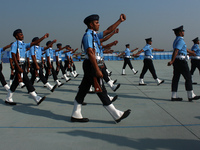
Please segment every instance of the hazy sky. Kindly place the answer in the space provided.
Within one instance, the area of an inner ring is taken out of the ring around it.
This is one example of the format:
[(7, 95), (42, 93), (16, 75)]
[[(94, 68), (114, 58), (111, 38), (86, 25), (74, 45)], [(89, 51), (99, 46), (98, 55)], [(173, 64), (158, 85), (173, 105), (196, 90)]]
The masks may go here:
[(85, 17), (91, 14), (99, 14), (100, 18), (100, 31), (102, 31), (112, 24), (117, 21), (121, 13), (124, 13), (128, 19), (119, 26), (119, 33), (104, 44), (106, 44), (115, 40), (119, 41), (118, 45), (112, 48), (117, 51), (123, 51), (125, 48), (124, 44), (131, 43), (130, 47), (133, 49), (136, 47), (143, 48), (145, 45), (145, 38), (153, 37), (153, 42), (152, 47), (157, 48), (163, 48), (166, 50), (172, 50), (172, 43), (175, 37), (172, 31), (172, 29), (181, 25), (184, 25), (185, 33), (185, 40), (189, 49), (193, 44), (191, 40), (200, 35), (199, 27), (200, 27), (199, 13), (200, 7), (200, 0), (122, 0), (101, 0), (99, 1), (91, 0), (19, 0), (0, 0), (0, 5), (1, 25), (0, 31), (1, 35), (0, 40), (0, 48), (16, 40), (12, 35), (14, 30), (20, 28), (22, 29), (25, 37), (24, 42), (29, 43), (33, 37), (38, 36), (40, 37), (47, 33), (51, 34), (49, 38), (44, 40), (40, 45), (44, 46), (48, 40), (56, 39), (64, 45), (68, 44), (75, 48), (79, 48), (80, 51), (81, 40), (86, 28), (85, 24), (83, 22)]

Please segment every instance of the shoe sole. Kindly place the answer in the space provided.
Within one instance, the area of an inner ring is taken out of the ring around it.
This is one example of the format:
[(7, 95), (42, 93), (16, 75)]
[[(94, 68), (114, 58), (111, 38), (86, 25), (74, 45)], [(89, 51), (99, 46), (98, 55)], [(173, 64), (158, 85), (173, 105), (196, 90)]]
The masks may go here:
[(42, 99), (36, 104), (39, 105), (44, 101), (46, 97), (44, 97), (46, 96), (42, 97)]
[(115, 92), (120, 86), (120, 84), (116, 85), (118, 86), (113, 90)]

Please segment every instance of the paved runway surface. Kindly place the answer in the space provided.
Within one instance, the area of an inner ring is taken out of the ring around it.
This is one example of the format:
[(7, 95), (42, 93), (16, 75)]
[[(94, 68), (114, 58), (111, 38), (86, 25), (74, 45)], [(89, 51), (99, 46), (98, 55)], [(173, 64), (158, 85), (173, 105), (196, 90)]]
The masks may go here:
[[(171, 91), (172, 66), (168, 68), (167, 64), (168, 60), (154, 60), (154, 65), (156, 69), (158, 77), (166, 82), (158, 87), (157, 85), (149, 72), (145, 75), (144, 80), (148, 86), (138, 86), (139, 78), (143, 64), (142, 60), (131, 61), (135, 69), (139, 71), (135, 76), (127, 65), (126, 76), (121, 76), (121, 69), (124, 61), (106, 61), (108, 69), (112, 71), (112, 78), (117, 79), (121, 86), (115, 93), (106, 85), (108, 92), (111, 96), (118, 95), (118, 99), (114, 103), (115, 107), (121, 110), (132, 109), (131, 113), (129, 117), (116, 124), (108, 112), (103, 108), (101, 103), (96, 94), (88, 94), (84, 100), (89, 104), (82, 107), (82, 115), (89, 118), (91, 122), (85, 123), (71, 123), (70, 119), (73, 107), (73, 102), (83, 75), (82, 68), (82, 62), (75, 62), (77, 70), (80, 74), (78, 78), (72, 80), (61, 87), (56, 89), (53, 93), (43, 87), (41, 82), (35, 83), (35, 87), (38, 94), (47, 97), (44, 102), (37, 106), (32, 98), (28, 94), (26, 89), (18, 88), (14, 94), (13, 98), (18, 104), (14, 106), (5, 105), (4, 101), (7, 93), (1, 85), (0, 90), (0, 95), (1, 99), (0, 104), (0, 149), (3, 150), (64, 150), (80, 150), (84, 149), (91, 150), (151, 150), (200, 150), (200, 101), (188, 102), (184, 84), (184, 80), (182, 76), (179, 83), (178, 95), (185, 99), (181, 102), (170, 102)], [(193, 86), (195, 94), (200, 95), (200, 79), (199, 72), (197, 69), (193, 78), (198, 84)], [(9, 80), (10, 71), (9, 64), (3, 64), (3, 72), (7, 81)], [(50, 83), (54, 83), (51, 75), (49, 79)]]

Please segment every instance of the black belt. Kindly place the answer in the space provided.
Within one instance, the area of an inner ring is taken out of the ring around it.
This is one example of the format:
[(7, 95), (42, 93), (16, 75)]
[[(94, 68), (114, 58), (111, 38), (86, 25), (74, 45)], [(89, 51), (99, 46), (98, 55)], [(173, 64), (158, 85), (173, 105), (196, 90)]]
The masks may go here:
[(187, 55), (183, 53), (181, 53), (179, 54), (178, 55), (186, 56)]

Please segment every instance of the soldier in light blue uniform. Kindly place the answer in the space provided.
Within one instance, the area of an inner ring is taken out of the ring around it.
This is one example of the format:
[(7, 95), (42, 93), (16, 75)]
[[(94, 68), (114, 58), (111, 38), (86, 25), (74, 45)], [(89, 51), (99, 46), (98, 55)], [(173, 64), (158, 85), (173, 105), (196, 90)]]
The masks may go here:
[[(73, 60), (73, 56), (74, 54), (78, 49), (79, 48), (75, 49), (76, 50), (72, 49), (70, 55), (70, 58), (69, 56), (71, 66), (73, 69), (74, 70), (70, 73), (72, 74), (74, 78), (78, 77), (79, 74), (77, 73), (75, 64)], [(71, 47), (69, 48), (71, 49)]]
[[(45, 45), (50, 47), (46, 50), (46, 59), (48, 68), (51, 70), (53, 77), (54, 81), (57, 83), (58, 87), (60, 87), (64, 84), (62, 83), (58, 80), (56, 72), (53, 65), (53, 58), (54, 50), (52, 49), (53, 43), (51, 46), (50, 43), (51, 45), (51, 41), (49, 41), (46, 43), (47, 44)], [(45, 76), (48, 81), (48, 79), (49, 73), (48, 75), (48, 72)]]
[[(199, 38), (198, 37), (192, 40), (194, 43), (194, 44), (191, 49), (191, 51), (194, 51), (196, 55), (197, 56), (193, 56), (189, 57), (191, 58), (191, 68), (190, 72), (193, 77), (194, 72), (196, 69), (197, 67), (200, 72), (200, 53), (199, 42)], [(195, 82), (191, 83), (194, 84), (198, 84)]]
[(62, 47), (62, 45), (63, 44), (59, 43), (57, 44), (57, 48), (55, 52), (56, 60), (56, 66), (57, 64), (56, 71), (57, 76), (58, 74), (60, 69), (61, 69), (63, 76), (64, 79), (65, 77), (66, 82), (70, 81), (71, 79), (67, 77), (66, 72), (62, 63), (62, 57), (63, 51), (62, 50), (67, 47)]
[(159, 85), (165, 82), (163, 81), (165, 80), (161, 80), (157, 77), (155, 69), (153, 64), (152, 57), (153, 59), (152, 51), (164, 51), (164, 49), (160, 49), (154, 48), (151, 47), (152, 43), (152, 38), (148, 38), (144, 40), (146, 40), (146, 46), (141, 50), (132, 56), (136, 56), (143, 52), (144, 52), (144, 61), (143, 59), (144, 65), (142, 71), (140, 75), (140, 78), (139, 85), (147, 85), (144, 82), (143, 77), (144, 79), (144, 76), (148, 70), (150, 71), (153, 77), (157, 83), (157, 85)]
[[(40, 47), (40, 43), (38, 43), (38, 44), (31, 47), (30, 50), (30, 54), (32, 62), (31, 67), (31, 72), (32, 76), (31, 78), (31, 82), (33, 85), (36, 78), (36, 72), (37, 72), (40, 79), (47, 88), (52, 92), (54, 91), (57, 86), (57, 84), (53, 86), (47, 81), (43, 73), (42, 66), (42, 61), (41, 59), (42, 55), (42, 51), (43, 51), (49, 48), (50, 47)], [(32, 42), (34, 42), (38, 40), (40, 38), (36, 37), (32, 39)], [(51, 44), (49, 46), (57, 41), (55, 40), (53, 40)]]
[(81, 113), (81, 107), (85, 97), (89, 90), (91, 85), (94, 85), (94, 79), (95, 77), (101, 86), (102, 84), (102, 92), (97, 93), (98, 96), (102, 102), (105, 108), (111, 115), (117, 123), (128, 116), (129, 115), (131, 110), (124, 111), (124, 112), (117, 109), (114, 106), (110, 100), (107, 94), (107, 92), (105, 87), (102, 82), (101, 84), (102, 79), (101, 79), (103, 76), (99, 66), (102, 65), (99, 60), (100, 58), (100, 52), (99, 48), (100, 44), (99, 38), (100, 39), (104, 37), (114, 31), (120, 23), (126, 20), (126, 15), (122, 14), (117, 22), (116, 22), (112, 25), (106, 30), (97, 34), (96, 31), (100, 30), (99, 29), (99, 16), (97, 15), (91, 15), (85, 18), (84, 21), (88, 28), (85, 33), (82, 40), (83, 45), (85, 53), (86, 53), (86, 58), (83, 63), (83, 67), (84, 75), (77, 94), (74, 101), (74, 108), (71, 117), (71, 121), (74, 122), (87, 122), (90, 120), (87, 118), (83, 118), (82, 114)]
[(2, 56), (2, 52), (11, 47), (12, 43), (2, 48), (0, 48), (0, 80), (3, 87), (8, 91), (10, 91), (10, 86), (8, 85), (2, 72), (3, 67), (2, 64), (2, 59), (1, 61), (2, 57), (1, 54)]
[(130, 53), (136, 51), (138, 48), (131, 50), (130, 49), (130, 44), (126, 44), (126, 46), (125, 44), (126, 48), (124, 52), (125, 53), (120, 54), (119, 56), (123, 54), (125, 54), (124, 59), (124, 64), (122, 70), (122, 75), (126, 75), (125, 70), (127, 63), (132, 71), (133, 71), (134, 75), (137, 74), (138, 70), (137, 72), (133, 67), (131, 63), (131, 58)]
[(67, 47), (69, 50), (69, 51), (65, 53), (65, 66), (64, 67), (66, 71), (67, 69), (67, 76), (70, 76), (69, 72), (70, 74), (71, 72), (71, 74), (75, 79), (78, 75), (76, 72), (76, 74), (73, 72), (71, 67), (73, 66), (73, 62), (71, 61), (72, 51), (73, 51), (69, 45), (67, 45)]
[(5, 102), (6, 104), (15, 105), (16, 105), (12, 98), (14, 93), (16, 89), (19, 84), (19, 77), (22, 73), (23, 75), (23, 81), (30, 95), (31, 95), (38, 105), (46, 98), (45, 96), (43, 97), (38, 96), (36, 92), (35, 93), (35, 89), (31, 83), (27, 75), (27, 73), (25, 70), (25, 55), (26, 49), (32, 47), (30, 46), (35, 45), (40, 42), (44, 39), (48, 37), (49, 35), (48, 33), (43, 36), (43, 37), (36, 41), (31, 43), (25, 43), (23, 42), (24, 36), (21, 29), (18, 29), (13, 32), (13, 36), (14, 36), (16, 40), (17, 41), (13, 43), (11, 47), (12, 58), (15, 64), (15, 75), (14, 80), (11, 86), (6, 99)]
[(9, 59), (11, 71), (10, 79), (9, 83), (11, 87), (12, 82), (14, 78), (14, 64), (12, 59), (11, 50), (9, 53)]
[(188, 101), (191, 102), (194, 100), (200, 99), (200, 96), (196, 96), (193, 91), (192, 80), (191, 75), (188, 64), (186, 60), (187, 56), (187, 52), (191, 54), (191, 55), (195, 55), (196, 54), (188, 49), (187, 50), (187, 46), (183, 38), (184, 37), (184, 33), (183, 26), (180, 26), (180, 27), (173, 29), (174, 33), (176, 36), (176, 38), (173, 43), (173, 47), (174, 51), (173, 50), (172, 58), (170, 62), (168, 62), (168, 66), (171, 66), (173, 63), (173, 75), (171, 89), (172, 92), (171, 101), (182, 101), (182, 98), (181, 98), (177, 96), (178, 84), (180, 77), (182, 74), (185, 80), (185, 86), (187, 93), (188, 97)]

